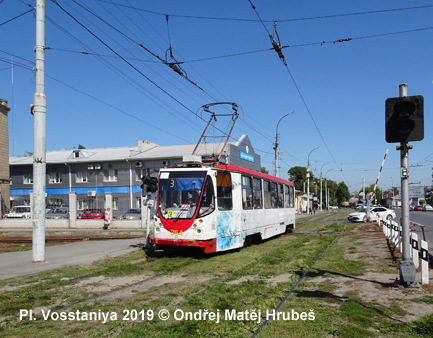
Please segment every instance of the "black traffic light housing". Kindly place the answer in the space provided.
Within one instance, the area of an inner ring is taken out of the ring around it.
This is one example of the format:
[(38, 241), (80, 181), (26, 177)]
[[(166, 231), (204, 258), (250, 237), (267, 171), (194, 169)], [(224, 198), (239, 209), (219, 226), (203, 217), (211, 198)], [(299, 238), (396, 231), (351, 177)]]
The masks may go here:
[(419, 95), (417, 96), (411, 96), (392, 98), (387, 98), (385, 105), (386, 140), (387, 143), (417, 141), (421, 141), (424, 137), (424, 97)]
[(157, 188), (158, 180), (156, 177), (144, 176), (141, 179), (143, 183), (141, 184), (142, 194), (144, 196), (148, 193), (153, 193), (157, 191)]

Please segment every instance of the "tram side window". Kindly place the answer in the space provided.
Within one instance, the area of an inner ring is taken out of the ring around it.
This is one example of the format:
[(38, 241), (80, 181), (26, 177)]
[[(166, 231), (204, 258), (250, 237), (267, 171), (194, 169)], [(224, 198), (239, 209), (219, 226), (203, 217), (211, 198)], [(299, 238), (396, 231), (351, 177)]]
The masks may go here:
[(295, 205), (295, 199), (294, 195), (295, 195), (294, 193), (295, 191), (293, 186), (289, 186), (290, 196), (291, 197), (290, 202), (290, 207), (292, 207), (292, 209)]
[(251, 209), (253, 208), (252, 193), (253, 192), (252, 187), (252, 181), (251, 177), (243, 176), (242, 177), (242, 199), (243, 209)]
[(284, 192), (285, 196), (284, 203), (284, 208), (289, 208), (292, 200), (292, 197), (289, 190), (289, 186), (285, 185), (284, 186)]
[(278, 208), (277, 197), (277, 184), (273, 182), (271, 182), (271, 207), (274, 208)]
[(269, 209), (272, 207), (271, 188), (270, 183), (269, 181), (265, 181), (263, 182), (264, 184), (263, 188), (264, 192), (264, 205), (265, 209)]
[(218, 209), (222, 211), (223, 210), (232, 210), (232, 187), (230, 173), (221, 172), (217, 172), (217, 191)]
[(279, 208), (283, 208), (284, 202), (284, 194), (283, 190), (284, 186), (280, 184), (278, 184), (277, 187), (277, 207)]
[(215, 207), (215, 199), (213, 183), (212, 177), (208, 176), (206, 181), (206, 185), (203, 194), (199, 211), (199, 217), (202, 217), (207, 215), (214, 211)]
[(254, 178), (253, 181), (253, 208), (255, 209), (259, 209), (263, 208), (262, 197), (262, 191), (261, 184), (261, 180), (259, 179)]

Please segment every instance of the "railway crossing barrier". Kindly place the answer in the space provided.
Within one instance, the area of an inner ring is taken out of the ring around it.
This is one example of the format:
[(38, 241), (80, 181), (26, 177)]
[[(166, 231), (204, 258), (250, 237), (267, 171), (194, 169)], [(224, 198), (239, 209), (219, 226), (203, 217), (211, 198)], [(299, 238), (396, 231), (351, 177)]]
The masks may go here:
[[(411, 247), (410, 254), (411, 259), (413, 259), (414, 264), (417, 269), (419, 268), (419, 261), (421, 258), (421, 284), (429, 284), (429, 268), (430, 256), (428, 252), (428, 244), (425, 240), (425, 234), (424, 232), (425, 226), (414, 222), (410, 222), (410, 243)], [(382, 230), (388, 241), (394, 243), (396, 248), (399, 248), (402, 241), (402, 227), (397, 222), (393, 221), (381, 220), (380, 218), (378, 219), (379, 227), (382, 221)], [(423, 239), (419, 239), (418, 234), (412, 229), (416, 227), (422, 228), (423, 235)]]

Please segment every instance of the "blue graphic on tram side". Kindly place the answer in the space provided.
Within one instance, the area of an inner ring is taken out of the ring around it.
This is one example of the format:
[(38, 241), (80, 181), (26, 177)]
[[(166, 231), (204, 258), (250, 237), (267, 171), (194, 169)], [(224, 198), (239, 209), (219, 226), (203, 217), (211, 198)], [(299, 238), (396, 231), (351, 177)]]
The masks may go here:
[(217, 251), (226, 250), (234, 247), (238, 242), (239, 238), (239, 234), (236, 233), (236, 228), (234, 222), (234, 215), (233, 211), (219, 211), (217, 219)]

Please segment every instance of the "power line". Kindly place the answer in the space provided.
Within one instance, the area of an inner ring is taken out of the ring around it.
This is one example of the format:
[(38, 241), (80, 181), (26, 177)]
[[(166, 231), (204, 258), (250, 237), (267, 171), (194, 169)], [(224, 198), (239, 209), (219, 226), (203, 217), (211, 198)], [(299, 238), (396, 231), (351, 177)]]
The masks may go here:
[(0, 23), (0, 26), (2, 26), (12, 21), (13, 21), (26, 14), (34, 11), (34, 9), (30, 9), (25, 12), (10, 19), (4, 22)]
[[(278, 43), (271, 37), (272, 43), (274, 48), (277, 52), (281, 61), (282, 61), (286, 68), (304, 105), (319, 135), (326, 147), (333, 160), (337, 167), (342, 171), (340, 167), (335, 159), (324, 138), (311, 112), (302, 94), (302, 93), (293, 76), (282, 53), (280, 44)], [(269, 33), (260, 17), (257, 12), (251, 0), (248, 0), (254, 10), (257, 14), (265, 29), (270, 37)], [(276, 25), (274, 21), (275, 30), (276, 29)], [(344, 173), (343, 176), (344, 178)]]
[[(338, 14), (324, 15), (320, 16), (297, 18), (289, 19), (269, 20), (237, 18), (218, 17), (204, 16), (181, 15), (175, 14), (168, 14), (173, 17), (192, 19), (219, 20), (226, 21), (251, 22), (275, 22), (273, 21), (283, 22), (304, 21), (309, 20), (326, 19), (340, 17), (361, 15), (365, 15), (383, 13), (399, 11), (414, 10), (419, 9), (432, 8), (433, 5), (426, 5), (424, 6), (418, 6), (401, 8), (369, 11), (350, 13)], [(165, 13), (157, 12), (135, 7), (104, 0), (96, 0), (96, 1), (110, 4), (140, 11), (145, 12), (156, 15), (163, 16), (168, 15)]]

